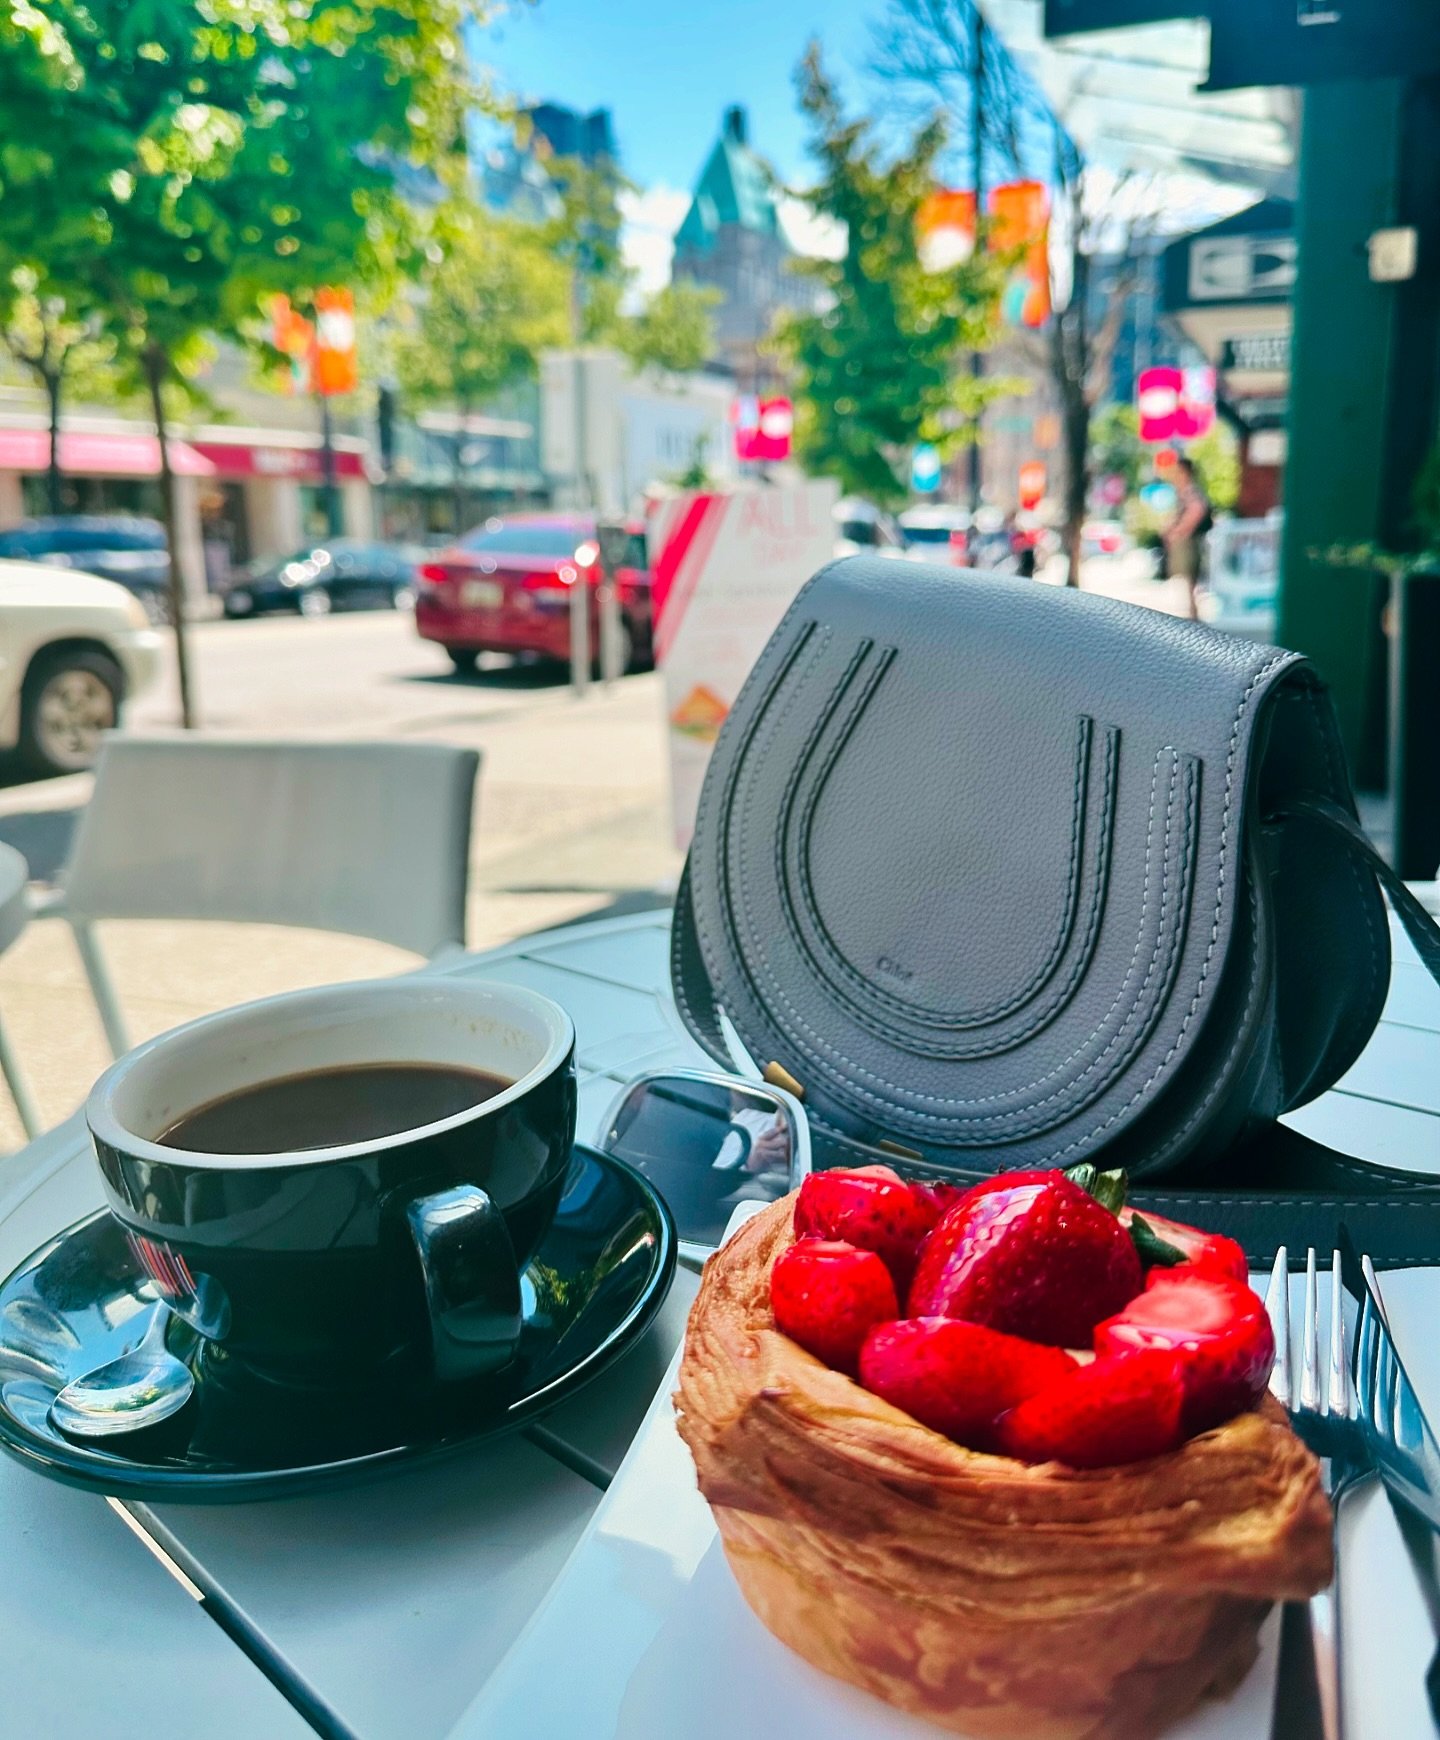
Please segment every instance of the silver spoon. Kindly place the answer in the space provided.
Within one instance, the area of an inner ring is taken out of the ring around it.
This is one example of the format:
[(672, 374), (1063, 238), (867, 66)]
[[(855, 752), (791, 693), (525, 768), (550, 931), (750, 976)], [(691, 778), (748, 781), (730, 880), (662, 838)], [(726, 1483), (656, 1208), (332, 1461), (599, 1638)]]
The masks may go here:
[(167, 1306), (158, 1304), (143, 1338), (132, 1350), (65, 1385), (50, 1403), (49, 1418), (57, 1428), (71, 1437), (98, 1437), (137, 1431), (171, 1417), (186, 1403), (194, 1389), (194, 1376), (188, 1367), (166, 1349), (166, 1330), (171, 1314)]

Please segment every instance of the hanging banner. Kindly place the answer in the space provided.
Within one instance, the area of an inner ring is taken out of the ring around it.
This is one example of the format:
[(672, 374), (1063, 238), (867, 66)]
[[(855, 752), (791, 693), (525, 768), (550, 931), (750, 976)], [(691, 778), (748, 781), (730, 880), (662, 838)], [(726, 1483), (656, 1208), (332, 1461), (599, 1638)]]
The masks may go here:
[(287, 358), (288, 370), (281, 385), (288, 393), (307, 389), (316, 331), (311, 322), (296, 310), (284, 294), (275, 294), (268, 299), (267, 308), (270, 320), (270, 337), (272, 344)]
[(649, 529), (655, 622), (655, 654), (662, 675), (675, 840), (682, 849), (688, 846), (706, 766), (719, 730), (748, 672), (802, 584), (833, 555), (836, 535), (833, 513), (839, 488), (829, 479), (792, 485), (681, 494), (663, 503)]
[(736, 458), (743, 462), (781, 462), (790, 456), (794, 422), (793, 402), (785, 396), (758, 397), (754, 395), (742, 395), (731, 408), (731, 419), (734, 429), (734, 449)]
[(988, 202), (991, 224), (987, 246), (1000, 253), (1025, 250), (1009, 279), (1001, 295), (1001, 314), (1012, 325), (1041, 328), (1050, 315), (1049, 269), (1047, 244), (1049, 215), (1048, 193), (1042, 182), (1029, 180), (1000, 185), (992, 190)]
[(924, 197), (916, 216), (916, 240), (919, 259), (925, 271), (933, 273), (954, 269), (968, 261), (974, 251), (976, 228), (976, 203), (973, 191), (939, 189)]
[(354, 392), (359, 384), (353, 293), (345, 288), (324, 288), (315, 292), (316, 332), (312, 371), (312, 390), (324, 397)]

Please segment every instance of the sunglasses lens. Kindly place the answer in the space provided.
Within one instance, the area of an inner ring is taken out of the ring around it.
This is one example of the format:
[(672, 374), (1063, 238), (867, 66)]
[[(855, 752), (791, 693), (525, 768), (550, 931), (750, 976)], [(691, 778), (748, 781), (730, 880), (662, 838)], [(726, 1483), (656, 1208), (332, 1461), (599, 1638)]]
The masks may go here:
[(649, 1177), (669, 1204), (681, 1240), (710, 1247), (718, 1243), (736, 1205), (745, 1201), (773, 1201), (790, 1190), (801, 1136), (790, 1107), (767, 1089), (744, 1082), (664, 1076), (638, 1082), (622, 1097), (601, 1145)]

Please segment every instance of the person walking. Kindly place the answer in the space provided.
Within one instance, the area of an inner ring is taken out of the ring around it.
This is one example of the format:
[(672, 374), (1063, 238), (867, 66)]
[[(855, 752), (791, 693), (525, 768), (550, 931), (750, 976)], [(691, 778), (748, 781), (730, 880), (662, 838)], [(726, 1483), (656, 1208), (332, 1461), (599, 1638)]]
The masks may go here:
[(1205, 540), (1213, 525), (1213, 513), (1195, 464), (1191, 459), (1182, 456), (1177, 460), (1175, 484), (1177, 503), (1175, 515), (1162, 534), (1167, 556), (1166, 570), (1169, 577), (1183, 579), (1186, 585), (1188, 614), (1192, 620), (1198, 618), (1196, 590), (1202, 572)]

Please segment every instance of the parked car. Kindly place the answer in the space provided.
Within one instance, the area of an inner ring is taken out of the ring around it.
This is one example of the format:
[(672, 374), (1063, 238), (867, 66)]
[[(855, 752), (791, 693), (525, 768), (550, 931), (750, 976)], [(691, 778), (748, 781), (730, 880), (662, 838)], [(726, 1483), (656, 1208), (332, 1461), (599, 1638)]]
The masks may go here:
[(416, 567), (425, 552), (410, 546), (354, 539), (338, 539), (310, 546), (284, 557), (257, 560), (240, 570), (223, 594), (224, 615), (232, 619), (279, 611), (317, 618), (339, 610), (375, 608), (410, 609), (416, 597)]
[(474, 670), (480, 652), (496, 651), (569, 661), (571, 587), (584, 583), (589, 589), (590, 648), (597, 658), (600, 641), (597, 587), (608, 577), (614, 580), (619, 605), (622, 670), (645, 668), (652, 662), (652, 591), (644, 531), (640, 523), (604, 523), (587, 514), (525, 514), (491, 519), (419, 566), (416, 623), (421, 637), (440, 643), (458, 671)]
[(967, 567), (971, 516), (967, 509), (947, 504), (935, 504), (910, 508), (900, 514), (898, 522), (900, 532), (910, 552), (925, 561)]
[(862, 553), (895, 559), (906, 559), (909, 555), (903, 537), (894, 517), (861, 498), (847, 497), (837, 502), (833, 510), (836, 540), (834, 554), (837, 558)]
[(140, 599), (152, 623), (168, 621), (169, 556), (164, 526), (157, 520), (138, 516), (74, 514), (30, 519), (0, 534), (0, 558), (37, 562), (58, 568), (79, 570), (123, 585)]
[(0, 749), (17, 749), (30, 770), (47, 775), (76, 772), (93, 764), (103, 732), (118, 725), (125, 702), (152, 682), (159, 665), (160, 639), (138, 597), (119, 585), (83, 573), (57, 573), (53, 565), (0, 559)]

